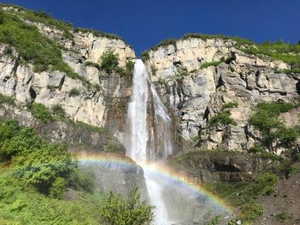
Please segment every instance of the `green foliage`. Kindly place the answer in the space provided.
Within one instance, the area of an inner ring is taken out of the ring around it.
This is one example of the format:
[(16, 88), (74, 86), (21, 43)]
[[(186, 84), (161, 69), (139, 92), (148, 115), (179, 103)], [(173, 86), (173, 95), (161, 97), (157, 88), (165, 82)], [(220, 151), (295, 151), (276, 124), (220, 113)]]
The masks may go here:
[(275, 217), (279, 222), (283, 223), (292, 218), (289, 214), (285, 212), (281, 212), (281, 213), (275, 215)]
[(65, 193), (66, 185), (67, 187), (67, 182), (64, 178), (60, 177), (57, 177), (52, 184), (49, 190), (49, 196), (53, 198), (57, 198), (60, 199), (62, 198), (64, 193)]
[(277, 148), (281, 146), (281, 147), (292, 148), (296, 140), (300, 134), (298, 127), (291, 128), (287, 128), (279, 118), (280, 113), (287, 112), (295, 107), (295, 105), (288, 103), (276, 103), (272, 102), (270, 103), (264, 103), (258, 104), (255, 112), (250, 119), (250, 124), (252, 124), (255, 128), (259, 130), (262, 136), (261, 144), (266, 147), (269, 151), (274, 152)]
[(227, 103), (222, 106), (222, 110), (230, 109), (235, 108), (239, 107), (238, 106), (238, 103), (234, 102), (229, 102)]
[(69, 97), (75, 97), (80, 95), (80, 90), (76, 88), (72, 88), (69, 93)]
[(258, 55), (258, 56), (263, 55), (268, 56), (274, 59), (281, 60), (291, 65), (292, 69), (289, 71), (282, 71), (284, 72), (288, 72), (290, 73), (295, 72), (299, 72), (300, 70), (300, 46), (296, 44), (291, 44), (280, 41), (276, 41), (278, 42), (265, 42), (261, 44), (250, 45), (244, 46), (241, 50), (249, 54)]
[(126, 76), (133, 76), (134, 68), (134, 63), (135, 65), (134, 61), (130, 60), (126, 62), (125, 68)]
[(104, 203), (100, 209), (100, 214), (102, 218), (103, 225), (145, 225), (150, 223), (153, 217), (152, 208), (145, 203), (141, 201), (140, 196), (137, 190), (133, 190), (128, 199), (125, 198), (120, 195), (111, 193), (105, 198)]
[[(48, 193), (49, 189), (50, 189), (54, 192), (56, 188), (62, 188), (57, 181), (58, 177), (65, 178), (71, 173), (73, 166), (70, 156), (67, 152), (66, 147), (61, 145), (50, 144), (39, 138), (33, 129), (19, 126), (17, 122), (13, 121), (0, 122), (0, 132), (1, 136), (0, 143), (0, 155), (2, 159), (11, 161), (12, 164), (15, 165), (16, 170), (14, 174), (15, 179), (19, 179), (26, 184), (36, 186), (42, 193)], [(56, 186), (52, 187), (54, 183)]]
[(105, 128), (101, 127), (94, 126), (80, 121), (76, 121), (78, 122), (74, 123), (75, 125), (76, 126), (86, 129), (90, 131), (101, 133), (102, 133), (106, 131)]
[(148, 51), (144, 51), (141, 55), (141, 57), (144, 62), (150, 59), (150, 56)]
[(47, 123), (53, 120), (53, 118), (50, 111), (49, 111), (47, 107), (42, 104), (38, 103), (34, 103), (28, 107), (34, 117), (45, 123)]
[(61, 105), (57, 104), (52, 106), (52, 111), (54, 115), (61, 119), (65, 118), (66, 116), (65, 110), (63, 109)]
[(183, 40), (191, 38), (198, 38), (203, 40), (212, 39), (232, 40), (236, 41), (239, 45), (244, 45), (249, 44), (247, 45), (253, 44), (255, 43), (249, 40), (238, 37), (232, 37), (218, 34), (214, 35), (207, 34), (193, 33), (188, 33), (182, 37)]
[(41, 11), (38, 11), (24, 10), (21, 15), (25, 20), (29, 20), (35, 22), (44, 24), (49, 26), (53, 26), (58, 29), (64, 32), (63, 35), (64, 37), (68, 39), (72, 39), (73, 37), (71, 31), (73, 28), (74, 27), (70, 24), (63, 21), (59, 20), (53, 18), (45, 12)]
[(244, 220), (249, 221), (253, 221), (260, 216), (262, 216), (264, 211), (262, 205), (259, 205), (261, 204), (250, 202), (252, 203), (245, 203), (241, 208), (241, 215), (243, 219)]
[(209, 125), (212, 126), (222, 125), (225, 126), (232, 125), (236, 125), (236, 122), (231, 118), (230, 117), (231, 113), (228, 111), (223, 111), (225, 112), (220, 112), (214, 116), (209, 120)]
[(2, 104), (15, 105), (15, 99), (13, 97), (7, 96), (0, 94), (0, 105)]
[(91, 33), (95, 35), (97, 37), (105, 37), (111, 39), (122, 40), (122, 38), (117, 35), (110, 33), (108, 33), (104, 32), (91, 29), (83, 28), (76, 28), (75, 27), (74, 32)]
[(202, 69), (207, 68), (211, 66), (216, 66), (220, 65), (223, 61), (214, 61), (210, 62), (206, 62), (201, 64), (200, 69)]
[(20, 60), (24, 62), (33, 63), (35, 72), (41, 72), (47, 70), (58, 70), (66, 73), (66, 74), (71, 77), (75, 79), (76, 75), (68, 65), (63, 61), (61, 51), (54, 41), (51, 40), (42, 35), (36, 27), (27, 24), (17, 17), (6, 12), (1, 11), (0, 16), (2, 23), (0, 27), (0, 42), (8, 44), (15, 48), (20, 55)]
[(73, 173), (71, 173), (70, 177), (69, 181), (70, 179), (69, 185), (76, 190), (83, 191), (91, 193), (94, 191), (95, 185), (95, 179), (94, 174), (87, 170), (85, 170), (82, 168), (78, 169), (75, 169)]
[(176, 41), (178, 40), (174, 39), (167, 39), (160, 42), (160, 43), (150, 49), (153, 51), (157, 50), (158, 48), (170, 45), (173, 45), (176, 49)]
[(86, 65), (84, 66), (89, 66), (97, 68), (99, 71), (101, 69), (100, 65), (96, 63), (90, 61), (86, 61), (84, 64)]
[(105, 70), (108, 73), (110, 73), (117, 68), (119, 63), (118, 54), (116, 54), (113, 52), (109, 50), (105, 52), (104, 52), (102, 56), (101, 57), (101, 69)]
[(220, 216), (216, 216), (206, 225), (216, 225), (220, 224)]
[(253, 221), (258, 217), (262, 215), (263, 209), (261, 205), (257, 203), (257, 199), (261, 196), (265, 195), (269, 195), (274, 192), (276, 185), (278, 181), (278, 177), (274, 174), (270, 173), (262, 173), (257, 176), (254, 181), (229, 183), (221, 183), (223, 182), (215, 183), (206, 186), (211, 192), (218, 194), (222, 198), (230, 203), (235, 207), (240, 208), (241, 214), (241, 219), (245, 221), (249, 221), (249, 222)]

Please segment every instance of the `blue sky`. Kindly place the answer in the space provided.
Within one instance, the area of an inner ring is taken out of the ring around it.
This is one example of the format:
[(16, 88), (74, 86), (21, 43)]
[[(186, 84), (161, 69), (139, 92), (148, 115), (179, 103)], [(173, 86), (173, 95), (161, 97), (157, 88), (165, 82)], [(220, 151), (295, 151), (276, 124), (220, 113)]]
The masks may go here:
[(222, 34), (234, 36), (238, 36), (260, 42), (268, 40), (282, 40), (293, 43), (300, 41), (300, 0), (87, 0), (83, 1), (69, 0), (8, 0), (2, 2), (20, 5), (35, 10), (42, 10), (57, 18), (70, 22), (76, 26), (91, 28), (108, 32), (115, 33), (121, 36), (135, 48), (138, 54), (165, 39), (172, 38), (178, 38), (187, 33), (193, 32), (213, 34)]

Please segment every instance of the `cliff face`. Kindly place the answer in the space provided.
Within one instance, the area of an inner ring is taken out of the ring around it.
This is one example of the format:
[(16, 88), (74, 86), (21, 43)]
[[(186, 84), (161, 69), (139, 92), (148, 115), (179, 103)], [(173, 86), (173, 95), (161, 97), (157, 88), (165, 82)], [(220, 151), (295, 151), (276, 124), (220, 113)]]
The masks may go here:
[(114, 133), (122, 129), (128, 98), (130, 94), (131, 83), (130, 79), (123, 76), (119, 73), (115, 71), (108, 73), (100, 69), (101, 57), (105, 52), (110, 51), (118, 56), (118, 67), (123, 68), (129, 60), (135, 58), (135, 54), (131, 47), (122, 40), (118, 38), (100, 34), (91, 31), (81, 30), (71, 30), (67, 31), (70, 37), (66, 37), (65, 32), (55, 25), (47, 24), (34, 20), (31, 20), (24, 16), (28, 12), (25, 10), (7, 6), (1, 8), (6, 12), (16, 15), (26, 24), (36, 27), (40, 33), (58, 46), (61, 52), (63, 62), (69, 66), (69, 67), (76, 76), (70, 76), (65, 72), (57, 70), (48, 70), (36, 72), (35, 65), (29, 61), (25, 63), (22, 61), (22, 57), (15, 47), (5, 43), (0, 43), (0, 94), (14, 98), (18, 106), (24, 109), (28, 104), (39, 103), (43, 104), (49, 109), (58, 105), (64, 110), (68, 118), (75, 121), (80, 121), (92, 125), (100, 127), (108, 127), (112, 129)]
[[(151, 78), (164, 103), (172, 114), (177, 128), (176, 134), (179, 150), (185, 149), (187, 143), (206, 149), (220, 149), (237, 150), (248, 149), (253, 146), (257, 134), (249, 124), (249, 120), (256, 104), (265, 101), (269, 102), (273, 101), (292, 102), (298, 97), (300, 88), (299, 77), (296, 73), (287, 73), (282, 71), (290, 70), (291, 66), (285, 62), (261, 55), (257, 56), (246, 53), (242, 49), (243, 44), (235, 39), (216, 37), (201, 37), (189, 36), (151, 49), (144, 60), (151, 74)], [(0, 94), (14, 98), (17, 106), (21, 111), (15, 110), (19, 116), (30, 110), (28, 105), (39, 103), (50, 109), (60, 106), (69, 120), (83, 122), (94, 126), (107, 128), (123, 142), (126, 122), (126, 114), (132, 86), (131, 76), (124, 76), (124, 71), (130, 61), (135, 59), (135, 54), (131, 47), (118, 37), (89, 30), (71, 28), (67, 25), (60, 22), (54, 22), (42, 14), (35, 14), (16, 7), (2, 6), (3, 11), (18, 17), (23, 24), (35, 27), (39, 33), (57, 46), (61, 54), (61, 62), (70, 69), (42, 69), (37, 70), (33, 60), (24, 61), (21, 48), (1, 40), (0, 47)], [(102, 58), (109, 50), (118, 56), (118, 69), (107, 71), (101, 67)], [(210, 126), (211, 119), (220, 114), (229, 103), (230, 119), (235, 122), (225, 126), (221, 124)]]
[[(261, 102), (281, 101), (286, 102), (293, 102), (299, 95), (299, 77), (295, 74), (288, 74), (280, 71), (289, 70), (290, 66), (282, 61), (263, 56), (256, 56), (248, 54), (238, 48), (235, 40), (217, 38), (210, 38), (206, 39), (190, 37), (175, 41), (173, 43), (159, 46), (152, 49), (146, 54), (148, 68), (152, 73), (152, 80), (155, 84), (164, 102), (174, 114), (178, 122), (178, 133), (186, 141), (191, 142), (205, 149), (220, 149), (237, 150), (248, 149), (253, 146), (255, 133), (249, 123), (249, 119), (254, 110), (254, 106)], [(228, 104), (232, 106), (230, 110), (230, 117), (235, 123), (228, 126), (219, 125), (212, 128), (209, 121), (215, 116)]]

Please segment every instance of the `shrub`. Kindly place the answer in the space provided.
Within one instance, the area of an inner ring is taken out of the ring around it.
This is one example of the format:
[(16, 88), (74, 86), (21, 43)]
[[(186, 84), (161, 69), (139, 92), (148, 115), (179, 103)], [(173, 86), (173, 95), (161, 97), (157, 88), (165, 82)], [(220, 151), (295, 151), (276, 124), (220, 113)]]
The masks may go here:
[(202, 69), (207, 68), (211, 66), (216, 66), (220, 65), (223, 61), (214, 61), (210, 62), (206, 62), (201, 64), (200, 69)]
[(100, 65), (96, 63), (90, 61), (86, 61), (84, 64), (86, 65), (84, 66), (91, 66), (97, 68), (99, 71), (101, 69)]
[(227, 126), (230, 125), (237, 125), (235, 121), (231, 118), (230, 117), (231, 113), (228, 111), (224, 111), (226, 112), (220, 112), (214, 116), (209, 120), (209, 125), (212, 126), (216, 126), (220, 124), (221, 125)]
[(241, 213), (243, 217), (244, 220), (249, 221), (253, 221), (259, 217), (260, 216), (262, 216), (264, 211), (262, 205), (255, 203), (247, 203), (241, 207)]
[[(0, 143), (0, 156), (5, 159), (12, 161), (16, 168), (15, 177), (22, 180), (27, 184), (35, 186), (43, 193), (48, 193), (52, 185), (54, 189), (62, 186), (62, 180), (69, 176), (72, 170), (73, 166), (70, 155), (67, 151), (66, 146), (60, 145), (50, 144), (38, 137), (33, 129), (19, 126), (16, 121), (8, 121), (4, 122), (0, 122), (0, 132), (1, 136)], [(60, 177), (62, 178), (56, 181)]]
[(282, 223), (286, 222), (287, 220), (291, 219), (291, 217), (288, 213), (284, 212), (282, 212), (280, 213), (275, 215), (275, 218)]
[(80, 95), (80, 90), (76, 88), (72, 88), (69, 93), (69, 97), (75, 97)]
[(131, 77), (133, 76), (134, 68), (134, 63), (135, 65), (134, 61), (130, 60), (129, 59), (126, 63), (125, 70), (126, 71), (126, 75), (127, 77)]
[(101, 57), (101, 69), (105, 70), (108, 73), (110, 73), (118, 67), (119, 62), (118, 55), (113, 53), (113, 52), (109, 50), (105, 52), (104, 52), (102, 56)]
[(148, 51), (144, 51), (141, 56), (141, 57), (144, 62), (150, 59), (150, 56)]
[(50, 112), (47, 107), (42, 104), (38, 103), (33, 103), (29, 108), (33, 116), (37, 119), (45, 123), (49, 122), (53, 120), (53, 118)]
[(53, 106), (52, 107), (52, 111), (54, 114), (55, 115), (59, 118), (61, 118), (61, 119), (66, 117), (66, 115), (65, 111), (62, 107), (61, 105), (57, 104)]
[(102, 206), (100, 209), (100, 216), (101, 214), (103, 224), (108, 225), (117, 225), (121, 224), (132, 225), (145, 225), (150, 223), (153, 217), (152, 208), (151, 206), (146, 205), (146, 203), (141, 201), (140, 196), (137, 190), (133, 190), (130, 194), (129, 198), (127, 199), (118, 194), (113, 194), (112, 192), (106, 197)]
[(7, 96), (0, 94), (0, 105), (2, 104), (15, 105), (15, 99), (13, 97)]
[(238, 103), (234, 102), (230, 102), (225, 104), (224, 104), (222, 108), (222, 110), (234, 108), (237, 108), (238, 107)]
[(256, 111), (251, 117), (249, 122), (258, 130), (259, 130), (262, 136), (261, 144), (265, 146), (268, 150), (272, 152), (276, 151), (278, 147), (293, 148), (296, 140), (300, 135), (299, 129), (294, 127), (295, 128), (287, 128), (283, 123), (278, 117), (281, 113), (287, 112), (296, 106), (289, 103), (276, 103), (262, 103), (257, 105)]

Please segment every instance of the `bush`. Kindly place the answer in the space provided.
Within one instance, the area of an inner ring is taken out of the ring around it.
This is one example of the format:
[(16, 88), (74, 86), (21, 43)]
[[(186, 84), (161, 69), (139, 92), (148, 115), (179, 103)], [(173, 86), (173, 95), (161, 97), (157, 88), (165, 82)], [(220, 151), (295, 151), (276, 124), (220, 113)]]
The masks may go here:
[(105, 70), (108, 73), (110, 73), (118, 67), (119, 62), (118, 55), (113, 53), (113, 52), (109, 50), (105, 52), (104, 52), (102, 56), (101, 57), (101, 69)]
[(65, 111), (62, 107), (62, 106), (58, 104), (53, 106), (52, 105), (52, 110), (53, 114), (57, 116), (58, 118), (62, 119), (66, 117), (66, 115)]
[(286, 222), (287, 220), (291, 219), (291, 217), (288, 213), (284, 212), (282, 212), (280, 213), (275, 215), (275, 218), (282, 223)]
[(145, 204), (145, 202), (141, 202), (140, 195), (137, 190), (133, 190), (130, 194), (129, 198), (127, 199), (118, 194), (111, 193), (105, 198), (104, 203), (100, 209), (100, 214), (102, 218), (103, 225), (145, 225), (150, 223), (153, 217), (152, 207)]
[(262, 103), (257, 105), (256, 111), (251, 117), (249, 122), (258, 130), (259, 130), (262, 136), (261, 144), (266, 147), (269, 151), (273, 152), (277, 150), (278, 147), (293, 148), (296, 140), (300, 136), (300, 132), (297, 127), (291, 128), (287, 128), (279, 118), (280, 113), (287, 112), (296, 106), (289, 103), (276, 103)]
[(48, 193), (49, 189), (54, 185), (61, 187), (61, 180), (56, 181), (60, 176), (63, 180), (71, 173), (73, 166), (70, 156), (66, 149), (66, 146), (60, 145), (50, 144), (39, 138), (33, 129), (19, 126), (17, 122), (13, 121), (8, 121), (6, 122), (0, 122), (0, 132), (1, 136), (0, 143), (0, 154), (1, 158), (11, 161), (17, 168), (14, 176), (22, 180), (27, 184), (35, 186), (43, 193)]
[(7, 96), (0, 94), (0, 105), (2, 104), (15, 105), (15, 99), (13, 97)]
[(223, 62), (221, 61), (213, 61), (211, 62), (206, 62), (201, 64), (200, 69), (209, 68), (207, 67), (213, 66), (217, 66), (221, 64)]
[(240, 208), (241, 215), (241, 219), (250, 222), (255, 220), (255, 219), (263, 214), (263, 209), (261, 205), (256, 202), (258, 198), (263, 195), (269, 195), (274, 192), (277, 183), (279, 179), (275, 174), (271, 173), (262, 173), (257, 175), (257, 177), (253, 180), (246, 182), (222, 183), (222, 182), (210, 184), (205, 187), (212, 192), (219, 195), (223, 199), (229, 202), (232, 206)]
[(253, 221), (259, 217), (260, 216), (262, 216), (264, 211), (262, 205), (255, 203), (247, 203), (241, 207), (241, 213), (244, 220), (249, 221)]
[(233, 125), (237, 125), (235, 121), (231, 118), (230, 117), (231, 113), (228, 111), (224, 111), (226, 112), (220, 112), (214, 116), (209, 120), (209, 125), (212, 126), (222, 125), (224, 126)]
[(80, 90), (76, 88), (72, 88), (69, 93), (69, 97), (75, 97), (80, 95)]
[(49, 190), (49, 196), (53, 198), (57, 198), (60, 199), (64, 196), (63, 195), (65, 192), (67, 184), (67, 182), (64, 178), (60, 177), (57, 177), (52, 184)]
[(33, 116), (39, 120), (45, 123), (47, 123), (53, 120), (53, 118), (50, 111), (49, 111), (47, 107), (42, 104), (38, 103), (33, 103), (29, 108)]
[(134, 61), (130, 60), (129, 59), (126, 63), (125, 69), (126, 75), (127, 77), (131, 77), (133, 76), (134, 68), (134, 63), (135, 65)]
[(89, 66), (97, 68), (99, 71), (101, 69), (100, 65), (96, 63), (90, 61), (86, 61), (84, 64), (86, 65), (84, 66)]
[(231, 102), (224, 104), (222, 108), (222, 110), (236, 108), (238, 107), (238, 103), (234, 102)]

